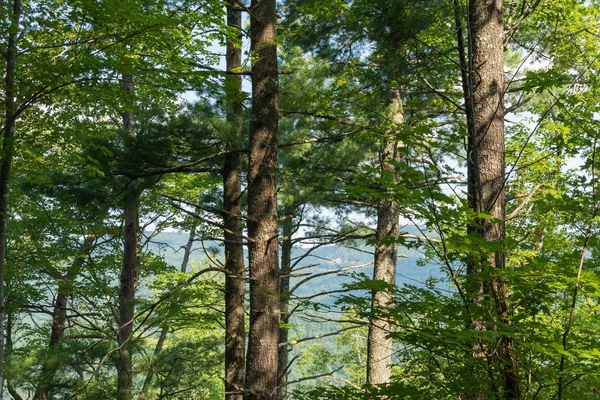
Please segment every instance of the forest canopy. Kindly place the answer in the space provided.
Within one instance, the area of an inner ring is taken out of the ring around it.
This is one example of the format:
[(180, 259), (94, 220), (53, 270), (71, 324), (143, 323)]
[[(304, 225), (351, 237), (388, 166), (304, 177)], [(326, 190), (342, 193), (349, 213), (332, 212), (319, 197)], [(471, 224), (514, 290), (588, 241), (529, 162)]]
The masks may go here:
[(477, 400), (500, 399), (595, 399), (600, 397), (600, 196), (598, 143), (600, 127), (600, 3), (595, 0), (77, 0), (1, 0), (0, 5), (0, 147), (0, 398), (97, 400), (212, 399), (238, 400), (393, 399)]

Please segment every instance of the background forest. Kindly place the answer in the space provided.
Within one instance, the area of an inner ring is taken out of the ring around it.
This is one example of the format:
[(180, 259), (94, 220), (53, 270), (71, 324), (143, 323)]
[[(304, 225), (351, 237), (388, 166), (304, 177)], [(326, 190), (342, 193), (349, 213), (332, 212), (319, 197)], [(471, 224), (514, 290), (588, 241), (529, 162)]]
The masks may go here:
[(341, 399), (600, 399), (600, 297), (598, 143), (600, 127), (600, 2), (591, 0), (200, 0), (0, 0), (1, 141), (0, 162), (0, 399), (221, 399), (232, 400)]

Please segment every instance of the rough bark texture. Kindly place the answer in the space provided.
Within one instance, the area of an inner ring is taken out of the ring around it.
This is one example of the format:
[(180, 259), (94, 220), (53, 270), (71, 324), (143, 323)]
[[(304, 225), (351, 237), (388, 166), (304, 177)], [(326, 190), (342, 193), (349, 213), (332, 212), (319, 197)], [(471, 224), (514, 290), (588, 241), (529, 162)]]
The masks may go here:
[[(288, 218), (285, 212), (286, 218), (283, 223), (282, 231), (283, 237), (281, 241), (281, 265), (280, 270), (281, 274), (280, 283), (280, 312), (282, 324), (279, 329), (279, 343), (288, 343), (289, 329), (287, 326), (290, 317), (289, 312), (289, 300), (290, 282), (291, 264), (292, 238), (294, 226), (292, 217)], [(278, 395), (278, 400), (286, 400), (288, 397), (287, 385), (288, 377), (289, 345), (279, 346), (278, 363), (278, 372), (279, 376)]]
[[(241, 215), (241, 175), (242, 153), (233, 153), (225, 156), (223, 168), (223, 183), (224, 191), (223, 196), (224, 214), (223, 218), (225, 245), (225, 267), (227, 271), (225, 279), (225, 323), (226, 327), (225, 346), (225, 384), (226, 400), (241, 400), (244, 386), (245, 370), (245, 331), (244, 286), (245, 268), (242, 237), (243, 233), (243, 225)], [(242, 35), (242, 16), (236, 3), (230, 3), (227, 7), (227, 25), (236, 30), (236, 39), (227, 41), (226, 58), (226, 65), (227, 71), (236, 71), (242, 66), (242, 53), (241, 49)], [(243, 143), (242, 132), (241, 76), (229, 76), (235, 83), (233, 93), (229, 93), (230, 100), (227, 117), (232, 130), (227, 142), (228, 149), (233, 149)]]
[[(117, 393), (117, 400), (132, 400), (132, 363), (131, 342), (133, 330), (133, 326), (135, 291), (138, 283), (138, 276), (139, 256), (138, 252), (139, 232), (139, 196), (137, 180), (131, 180), (125, 191), (124, 230), (123, 234), (124, 244), (123, 266), (120, 277), (119, 308), (119, 327), (118, 334), (119, 356), (117, 363), (118, 380)], [(123, 113), (123, 126), (129, 133), (132, 142), (135, 136), (133, 112), (127, 111)], [(133, 93), (134, 87), (131, 75), (123, 74), (123, 80), (124, 90), (129, 93)]]
[[(399, 234), (398, 224), (399, 216), (398, 206), (395, 200), (387, 196), (379, 201), (377, 211), (377, 224), (373, 279), (383, 281), (391, 285), (395, 284), (398, 247), (396, 241)], [(385, 337), (392, 331), (393, 327), (391, 323), (385, 319), (373, 317), (369, 323), (367, 365), (367, 382), (374, 385), (389, 383), (391, 374), (392, 356), (392, 338)], [(398, 161), (398, 143), (396, 138), (387, 138), (385, 144), (380, 151), (380, 164), (381, 178), (383, 182), (397, 183), (395, 160)], [(372, 309), (374, 313), (392, 307), (393, 303), (392, 295), (386, 290), (377, 290), (372, 293)], [(400, 124), (404, 122), (404, 117), (401, 97), (399, 91), (395, 89), (391, 91), (390, 105), (391, 117), (395, 124)]]
[(248, 216), (250, 291), (250, 325), (247, 361), (245, 398), (255, 400), (275, 400), (277, 395), (279, 323), (280, 317), (278, 292), (279, 286), (277, 202), (278, 99), (278, 81), (276, 40), (276, 0), (253, 0), (251, 4), (251, 50), (255, 59), (252, 69), (252, 114), (250, 128), (248, 181)]
[(72, 293), (72, 285), (84, 264), (85, 258), (95, 239), (94, 235), (88, 235), (79, 252), (67, 272), (65, 276), (59, 276), (64, 281), (59, 286), (54, 304), (51, 333), (49, 342), (50, 358), (45, 359), (42, 368), (34, 396), (32, 400), (47, 400), (49, 390), (60, 365), (52, 353), (52, 350), (57, 346), (64, 335), (65, 325), (67, 318), (67, 303)]
[(16, 79), (17, 46), (22, 7), (21, 0), (14, 0), (12, 10), (10, 14), (10, 30), (6, 52), (5, 101), (5, 120), (0, 169), (0, 398), (1, 400), (4, 380), (4, 357), (5, 349), (4, 320), (5, 314), (4, 285), (6, 262), (7, 228), (10, 180), (10, 173), (13, 155), (17, 112), (15, 79)]
[[(503, 74), (504, 63), (502, 37), (503, 33), (502, 20), (502, 0), (471, 0), (470, 5), (470, 19), (472, 40), (473, 90), (474, 121), (476, 138), (475, 139), (473, 175), (477, 175), (472, 198), (472, 206), (478, 212), (488, 212), (493, 217), (503, 221), (505, 213), (504, 172), (505, 168), (504, 141), (504, 117), (503, 94), (504, 79)], [(504, 225), (486, 220), (483, 225), (483, 233), (487, 240), (497, 242), (504, 238)], [(499, 254), (494, 259), (490, 259), (491, 267), (504, 267), (503, 254)]]
[[(475, 138), (471, 138), (473, 164), (469, 170), (470, 196), (471, 207), (477, 212), (486, 212), (499, 221), (505, 221), (505, 157), (504, 134), (504, 74), (502, 0), (471, 0), (469, 4), (469, 16), (472, 52), (472, 84)], [(519, 391), (516, 364), (512, 343), (509, 337), (502, 336), (500, 341), (499, 364), (503, 382), (503, 397), (509, 399), (519, 398)], [(497, 317), (502, 324), (508, 324), (509, 320), (506, 288), (502, 279), (494, 277), (482, 283), (483, 292), (490, 294), (495, 303)], [(485, 240), (492, 243), (498, 243), (504, 240), (505, 232), (504, 223), (481, 218), (477, 224)], [(505, 269), (505, 254), (501, 251), (496, 251), (481, 262), (483, 268), (498, 269)], [(490, 276), (485, 272), (482, 276)]]
[[(179, 272), (186, 273), (193, 245), (196, 235), (196, 226), (194, 225), (190, 231), (189, 237), (185, 247), (182, 263)], [(169, 331), (170, 318), (168, 318), (162, 329), (153, 353), (154, 359), (161, 353)], [(144, 400), (146, 397), (154, 376), (154, 366), (152, 363), (148, 369), (142, 388), (138, 397), (138, 400)], [(168, 316), (172, 315), (174, 310), (170, 310)]]

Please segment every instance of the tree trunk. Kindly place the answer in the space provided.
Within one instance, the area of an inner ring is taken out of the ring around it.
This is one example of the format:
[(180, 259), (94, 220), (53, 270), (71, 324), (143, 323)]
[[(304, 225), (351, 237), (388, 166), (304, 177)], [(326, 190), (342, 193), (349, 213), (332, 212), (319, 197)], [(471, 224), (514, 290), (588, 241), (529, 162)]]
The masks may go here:
[[(281, 246), (281, 265), (280, 270), (281, 274), (280, 283), (280, 312), (282, 324), (279, 329), (279, 343), (288, 343), (289, 329), (287, 326), (290, 317), (289, 312), (289, 301), (291, 261), (293, 226), (293, 219), (291, 215), (288, 217), (287, 212), (284, 213), (286, 218), (283, 223)], [(288, 379), (289, 345), (279, 346), (278, 363), (278, 372), (279, 376), (278, 391), (278, 400), (286, 400), (288, 397), (287, 384)]]
[[(119, 355), (117, 363), (118, 380), (117, 393), (117, 400), (132, 400), (132, 385), (133, 377), (131, 343), (133, 328), (135, 291), (138, 283), (138, 276), (139, 256), (138, 252), (139, 232), (139, 194), (137, 180), (132, 179), (125, 190), (124, 230), (123, 234), (124, 240), (124, 246), (123, 265), (120, 278), (119, 307), (119, 326), (118, 335)], [(132, 147), (135, 136), (133, 113), (126, 110), (123, 114), (123, 126), (129, 134)], [(122, 78), (125, 91), (131, 94), (135, 91), (131, 75), (124, 74)]]
[[(244, 386), (245, 370), (245, 335), (244, 284), (245, 270), (243, 246), (243, 226), (241, 214), (241, 172), (242, 154), (238, 152), (225, 156), (223, 168), (223, 184), (224, 188), (223, 199), (224, 214), (225, 262), (226, 275), (225, 280), (225, 323), (226, 327), (225, 348), (225, 400), (241, 400)], [(227, 137), (227, 148), (231, 150), (243, 143), (242, 131), (243, 123), (241, 96), (241, 75), (226, 77), (235, 83), (233, 92), (227, 94), (230, 99), (227, 116), (231, 129), (232, 134)], [(241, 49), (242, 35), (242, 16), (236, 3), (232, 2), (227, 5), (227, 25), (235, 30), (236, 34), (235, 40), (229, 39), (227, 43), (226, 56), (226, 65), (227, 71), (237, 71), (242, 65), (242, 53)]]
[(10, 14), (10, 24), (8, 42), (6, 51), (5, 102), (5, 123), (3, 135), (2, 154), (0, 168), (0, 400), (3, 398), (4, 374), (4, 355), (5, 345), (4, 322), (5, 309), (4, 292), (4, 287), (6, 260), (8, 205), (8, 199), (10, 184), (10, 173), (13, 155), (17, 110), (15, 81), (16, 77), (17, 46), (22, 7), (21, 0), (14, 0), (12, 12)]
[(280, 311), (278, 294), (279, 290), (277, 203), (277, 190), (278, 110), (278, 76), (276, 34), (276, 0), (253, 0), (251, 4), (251, 49), (254, 60), (252, 71), (252, 114), (250, 128), (248, 181), (248, 227), (249, 239), (250, 303), (250, 326), (247, 359), (246, 386), (245, 398), (253, 400), (275, 400), (277, 395), (277, 374)]
[[(12, 323), (13, 319), (11, 314), (8, 314), (6, 320), (7, 320), (6, 327), (6, 351), (9, 355), (12, 351), (13, 347), (12, 334)], [(6, 377), (6, 383), (7, 389), (10, 394), (14, 400), (23, 400), (23, 398), (13, 386), (11, 377), (7, 372)]]
[[(476, 223), (486, 241), (492, 243), (502, 243), (505, 235), (504, 221), (505, 217), (505, 158), (504, 135), (504, 74), (502, 0), (471, 0), (469, 4), (469, 16), (472, 51), (471, 74), (475, 137), (471, 139), (473, 161), (470, 171), (469, 183), (474, 187), (470, 189), (470, 203), (474, 211), (488, 213), (496, 220), (480, 219)], [(499, 364), (503, 382), (503, 396), (507, 399), (519, 398), (519, 392), (516, 363), (511, 339), (503, 335), (500, 341)], [(483, 276), (492, 276), (492, 278), (483, 278), (482, 285), (484, 293), (489, 293), (494, 300), (497, 318), (504, 324), (509, 324), (509, 315), (506, 290), (503, 280), (485, 272)], [(481, 268), (498, 269), (505, 269), (505, 255), (503, 251), (496, 251), (481, 261)]]
[(33, 400), (48, 400), (48, 392), (51, 387), (53, 380), (60, 365), (56, 358), (56, 354), (52, 354), (52, 350), (57, 346), (64, 335), (65, 325), (67, 317), (67, 303), (69, 298), (72, 294), (72, 285), (84, 264), (85, 258), (95, 239), (94, 235), (88, 235), (67, 272), (66, 276), (62, 277), (64, 282), (59, 284), (57, 295), (54, 304), (51, 333), (49, 343), (50, 357), (44, 360)]
[[(399, 218), (398, 206), (395, 200), (389, 195), (378, 201), (377, 214), (377, 227), (373, 279), (383, 281), (391, 285), (395, 285), (398, 246), (396, 242), (399, 234), (398, 222)], [(367, 366), (367, 382), (374, 385), (390, 383), (392, 359), (392, 338), (386, 337), (393, 329), (392, 324), (387, 320), (382, 318), (372, 317), (369, 324)], [(394, 162), (398, 162), (398, 140), (394, 137), (389, 137), (380, 152), (380, 166), (382, 185), (386, 186), (397, 182), (396, 169)], [(385, 310), (393, 306), (392, 294), (386, 290), (377, 290), (372, 293), (372, 313), (376, 314), (380, 310)], [(401, 95), (398, 89), (391, 90), (390, 107), (392, 121), (397, 125), (404, 123), (404, 118)]]
[[(194, 241), (196, 236), (196, 225), (193, 225), (189, 235), (188, 241), (184, 249), (184, 254), (180, 270), (184, 274), (187, 270), (187, 268)], [(169, 316), (174, 312), (170, 309), (166, 322), (162, 329), (153, 353), (154, 359), (158, 356), (162, 350), (169, 330), (170, 319)], [(154, 375), (154, 366), (150, 365), (148, 371), (138, 398), (139, 400), (143, 400), (145, 399)]]

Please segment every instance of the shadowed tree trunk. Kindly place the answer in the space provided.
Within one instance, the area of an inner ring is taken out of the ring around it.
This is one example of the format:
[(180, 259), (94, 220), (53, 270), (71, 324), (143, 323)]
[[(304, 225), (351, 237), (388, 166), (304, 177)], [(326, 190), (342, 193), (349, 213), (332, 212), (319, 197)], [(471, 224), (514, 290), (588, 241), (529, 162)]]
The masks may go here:
[[(462, 6), (458, 0), (454, 0), (454, 12), (457, 37), (459, 61), (461, 72), (461, 82), (463, 93), (468, 136), (467, 141), (467, 196), (470, 208), (475, 211), (479, 207), (480, 179), (478, 165), (478, 146), (475, 145), (477, 137), (474, 118), (472, 69), (465, 47), (463, 24)], [(483, 290), (482, 282), (479, 275), (481, 271), (480, 266), (481, 262), (476, 254), (469, 254), (467, 261), (467, 281), (468, 305), (480, 303)], [(486, 357), (482, 343), (472, 342), (471, 347), (472, 352), (470, 355), (480, 359)], [(466, 322), (469, 329), (481, 330), (483, 326), (482, 322), (471, 314)], [(485, 399), (486, 395), (481, 391), (473, 391), (471, 388), (471, 392), (466, 394), (468, 399)], [(467, 233), (482, 235), (482, 229), (474, 224), (468, 224)], [(472, 369), (471, 374), (474, 380), (480, 378), (482, 372)], [(496, 384), (491, 382), (492, 387)]]
[[(283, 237), (281, 241), (281, 266), (280, 291), (281, 295), (280, 302), (281, 325), (279, 329), (279, 343), (288, 343), (289, 329), (287, 326), (290, 317), (289, 312), (289, 299), (291, 266), (292, 238), (294, 228), (292, 214), (288, 217), (288, 213), (284, 211), (285, 220), (283, 221), (282, 232)], [(289, 345), (279, 346), (278, 363), (278, 372), (279, 376), (278, 395), (278, 400), (285, 400), (288, 398), (287, 387), (287, 381), (289, 357)]]
[(65, 325), (67, 317), (67, 303), (72, 294), (74, 281), (79, 274), (84, 264), (85, 259), (95, 239), (94, 235), (88, 235), (79, 252), (67, 272), (65, 276), (58, 276), (59, 282), (58, 290), (54, 304), (51, 333), (49, 344), (50, 356), (44, 360), (33, 400), (47, 400), (49, 390), (60, 365), (60, 363), (52, 352), (58, 345), (64, 335)]
[[(399, 228), (398, 229), (399, 212), (396, 200), (388, 195), (378, 201), (377, 212), (377, 225), (373, 279), (381, 281), (391, 285), (395, 284), (396, 271)], [(392, 338), (386, 337), (394, 328), (388, 320), (382, 318), (372, 317), (369, 326), (367, 360), (367, 382), (374, 385), (389, 383), (391, 374), (392, 356)], [(398, 143), (395, 132), (391, 132), (391, 137), (386, 138), (386, 142), (380, 151), (380, 167), (382, 184), (385, 188), (398, 182), (397, 169), (393, 162), (398, 162)], [(390, 113), (391, 119), (396, 126), (404, 122), (404, 116), (401, 96), (399, 90), (392, 89), (390, 99)], [(392, 294), (385, 290), (377, 290), (372, 293), (372, 313), (383, 311), (393, 306)]]
[[(241, 174), (242, 152), (236, 152), (225, 156), (223, 168), (223, 183), (224, 189), (223, 198), (224, 212), (223, 217), (225, 245), (225, 315), (226, 334), (225, 339), (225, 384), (226, 400), (241, 400), (245, 374), (245, 323), (244, 300), (244, 283), (245, 269), (243, 247), (243, 226), (241, 214)], [(234, 82), (232, 93), (228, 93), (229, 102), (227, 113), (227, 118), (231, 128), (231, 133), (226, 139), (227, 149), (235, 149), (243, 144), (242, 129), (243, 125), (241, 87), (241, 75), (232, 76), (226, 78)], [(230, 28), (235, 29), (236, 34), (235, 39), (231, 38), (227, 41), (226, 58), (226, 66), (228, 72), (237, 71), (242, 65), (242, 53), (241, 49), (242, 35), (241, 25), (242, 21), (241, 11), (236, 10), (237, 4), (233, 2), (227, 5), (227, 23)]]
[[(470, 204), (474, 211), (489, 213), (495, 220), (479, 218), (475, 226), (488, 243), (501, 243), (505, 236), (504, 220), (505, 216), (505, 157), (504, 134), (504, 73), (502, 0), (469, 0), (469, 17), (472, 55), (471, 76), (473, 108), (474, 137), (470, 139), (469, 196)], [(482, 271), (481, 290), (493, 299), (497, 318), (505, 327), (509, 322), (509, 314), (505, 284), (502, 279), (494, 276), (493, 269), (505, 269), (505, 255), (503, 251), (496, 251), (470, 268), (471, 275)], [(502, 334), (499, 345), (498, 358), (499, 366), (502, 377), (503, 396), (507, 399), (520, 398), (515, 357), (511, 339)], [(483, 326), (482, 329), (496, 329), (492, 326)], [(485, 272), (488, 267), (490, 273)]]
[(16, 77), (17, 47), (19, 35), (19, 27), (22, 10), (21, 0), (13, 0), (11, 13), (9, 11), (10, 23), (8, 41), (6, 51), (5, 100), (5, 124), (3, 131), (3, 139), (0, 170), (0, 399), (4, 384), (4, 352), (5, 348), (4, 321), (5, 310), (4, 291), (4, 286), (6, 262), (7, 228), (10, 180), (10, 176), (13, 154), (17, 112), (16, 93), (17, 88), (15, 83)]
[(250, 327), (246, 369), (246, 390), (244, 398), (254, 400), (275, 400), (277, 395), (279, 324), (279, 264), (278, 259), (277, 186), (278, 116), (278, 76), (276, 34), (276, 0), (253, 0), (251, 4), (251, 49), (254, 61), (252, 68), (252, 112), (250, 128), (248, 182), (248, 214), (250, 293)]
[[(117, 365), (118, 378), (117, 395), (117, 400), (132, 400), (132, 384), (133, 378), (131, 344), (133, 325), (135, 292), (138, 282), (138, 276), (139, 256), (138, 252), (139, 232), (139, 196), (138, 183), (136, 179), (132, 179), (127, 185), (125, 192), (124, 229), (123, 233), (124, 245), (123, 265), (120, 277), (119, 308), (119, 322), (118, 339), (119, 351)], [(133, 113), (126, 110), (123, 114), (123, 127), (128, 132), (130, 141), (129, 146), (133, 146), (135, 137)], [(131, 95), (135, 91), (131, 75), (124, 74), (122, 78), (125, 91)]]

